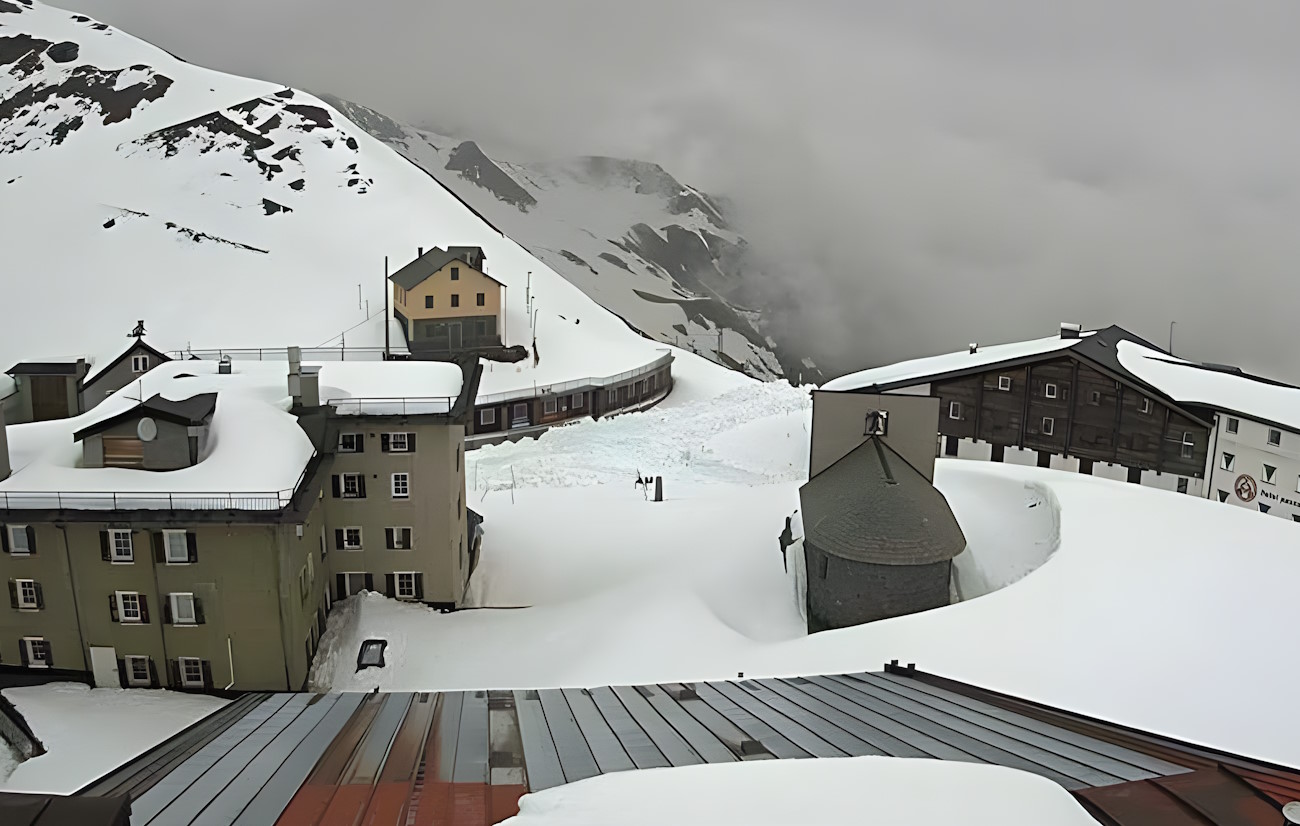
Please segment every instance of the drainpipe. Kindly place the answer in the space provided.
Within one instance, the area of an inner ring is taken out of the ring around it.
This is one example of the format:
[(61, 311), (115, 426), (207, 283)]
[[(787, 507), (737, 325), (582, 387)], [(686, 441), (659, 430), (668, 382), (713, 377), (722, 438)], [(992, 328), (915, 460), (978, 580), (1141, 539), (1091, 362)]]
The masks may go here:
[[(169, 659), (167, 651), (165, 614), (162, 610), (162, 600), (164, 596), (159, 585), (157, 563), (151, 547), (149, 555), (150, 564), (155, 590), (155, 594), (158, 601), (154, 609), (158, 611), (159, 635), (162, 649), (164, 669)], [(153, 540), (152, 534), (150, 538), (151, 546)], [(160, 674), (160, 682), (163, 680)]]
[(62, 535), (65, 552), (65, 559), (68, 566), (69, 580), (71, 588), (74, 614), (81, 651), (83, 658), (83, 670), (91, 670), (87, 659), (88, 655), (79, 609), (78, 593), (76, 587), (74, 570), (71, 562), (70, 551), (65, 524), (56, 524)]
[(235, 684), (235, 672), (233, 662), (233, 654), (232, 639), (229, 634), (227, 638), (229, 664), (230, 668), (231, 682), (223, 689), (229, 691)]

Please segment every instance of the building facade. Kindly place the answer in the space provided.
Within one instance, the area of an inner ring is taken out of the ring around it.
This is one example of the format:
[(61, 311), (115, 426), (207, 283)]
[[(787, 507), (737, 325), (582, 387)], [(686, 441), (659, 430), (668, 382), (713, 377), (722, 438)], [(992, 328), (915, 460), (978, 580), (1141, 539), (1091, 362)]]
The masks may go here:
[[(464, 487), (463, 439), (481, 369), (471, 358), (458, 366), (465, 376), (457, 397), (440, 406), (386, 398), (370, 409), (363, 399), (321, 403), (317, 370), (291, 362), (287, 370), (292, 415), (310, 443), (310, 455), (294, 488), (276, 493), (183, 492), (169, 480), (169, 471), (192, 471), (225, 459), (205, 448), (225, 389), (211, 362), (180, 362), (143, 381), (146, 388), (200, 372), (215, 392), (173, 401), (156, 396), (68, 434), (81, 444), (85, 472), (101, 468), (133, 475), (122, 491), (25, 491), (23, 467), (0, 483), (0, 576), (8, 582), (9, 606), (0, 610), (0, 662), (36, 668), (57, 667), (92, 672), (98, 684), (185, 689), (302, 689), (333, 601), (367, 590), (447, 608), (460, 606), (475, 557)], [(227, 398), (228, 407), (275, 394), (256, 384), (251, 395)], [(240, 434), (227, 423), (220, 441), (267, 438), (269, 434)], [(8, 428), (11, 439), (22, 436), (21, 428)], [(382, 367), (401, 372), (401, 362)]]
[(392, 284), (393, 312), (403, 331), (411, 354), (417, 358), (449, 358), (466, 353), (491, 354), (503, 350), (504, 332), (504, 284), (486, 274), (486, 255), (480, 247), (450, 247), (446, 251), (436, 247), (426, 253), (421, 249), (417, 258), (389, 277)]
[(1207, 495), (1221, 502), (1266, 513), (1300, 523), (1300, 431), (1279, 422), (1264, 421), (1233, 411), (1217, 412), (1213, 437), (1214, 453), (1209, 457)]

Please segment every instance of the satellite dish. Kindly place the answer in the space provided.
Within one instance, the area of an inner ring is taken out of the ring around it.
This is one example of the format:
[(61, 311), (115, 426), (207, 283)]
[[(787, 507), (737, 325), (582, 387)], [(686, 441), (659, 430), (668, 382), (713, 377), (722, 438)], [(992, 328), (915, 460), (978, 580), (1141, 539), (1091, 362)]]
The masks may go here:
[(1288, 803), (1283, 807), (1282, 812), (1288, 824), (1295, 824), (1300, 823), (1300, 801), (1293, 801)]
[(149, 442), (157, 438), (158, 429), (155, 421), (152, 418), (146, 417), (140, 420), (137, 427), (137, 434), (142, 441)]

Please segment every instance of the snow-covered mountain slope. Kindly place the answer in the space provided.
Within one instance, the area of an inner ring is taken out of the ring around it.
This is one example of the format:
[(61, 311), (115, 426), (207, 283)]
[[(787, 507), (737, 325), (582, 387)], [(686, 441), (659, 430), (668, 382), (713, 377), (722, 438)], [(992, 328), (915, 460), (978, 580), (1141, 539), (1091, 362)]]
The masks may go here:
[(496, 225), (601, 304), (650, 337), (700, 352), (715, 360), (721, 328), (723, 362), (758, 378), (820, 379), (815, 367), (784, 351), (764, 333), (760, 310), (747, 308), (746, 241), (728, 222), (718, 200), (679, 182), (657, 164), (616, 158), (580, 157), (548, 162), (516, 163), (490, 157), (473, 141), (456, 139), (408, 125), (359, 104), (323, 95), (334, 107), (445, 184)]
[(384, 256), (398, 266), (414, 255), (418, 246), (477, 245), (485, 248), (490, 273), (507, 285), (507, 343), (534, 346), (524, 295), (529, 272), (537, 317), (539, 365), (527, 360), (509, 370), (519, 387), (623, 372), (660, 356), (661, 345), (642, 337), (468, 208), (442, 185), (318, 99), (298, 91), (196, 67), (129, 35), (86, 17), (28, 0), (0, 0), (0, 242), (4, 316), (0, 328), (0, 370), (21, 359), (80, 353), (116, 355), (135, 321), (145, 318), (152, 343), (165, 349), (383, 344)]

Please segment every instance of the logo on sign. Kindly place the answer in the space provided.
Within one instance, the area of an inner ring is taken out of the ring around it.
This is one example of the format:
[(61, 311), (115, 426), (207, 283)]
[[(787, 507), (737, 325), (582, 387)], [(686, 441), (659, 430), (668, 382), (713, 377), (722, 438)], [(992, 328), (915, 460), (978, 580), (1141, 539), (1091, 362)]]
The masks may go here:
[(1257, 482), (1249, 475), (1243, 474), (1237, 478), (1235, 485), (1235, 494), (1244, 502), (1251, 502), (1255, 497), (1257, 493)]

